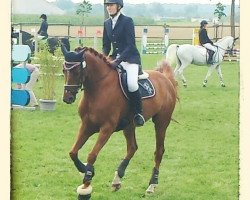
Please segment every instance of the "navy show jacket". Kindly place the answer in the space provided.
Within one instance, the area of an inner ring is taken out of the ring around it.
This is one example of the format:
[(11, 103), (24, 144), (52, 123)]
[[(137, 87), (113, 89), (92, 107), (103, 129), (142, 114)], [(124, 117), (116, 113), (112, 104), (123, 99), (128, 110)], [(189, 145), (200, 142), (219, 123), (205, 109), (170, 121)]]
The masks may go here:
[(40, 29), (38, 30), (38, 34), (42, 35), (40, 36), (44, 36), (48, 37), (47, 28), (48, 30), (48, 24), (46, 20), (43, 20), (40, 26)]
[(203, 29), (200, 29), (199, 34), (199, 40), (202, 45), (208, 43), (213, 44), (213, 43), (209, 38), (207, 34), (207, 30), (205, 28), (201, 28)]
[[(104, 23), (103, 40), (103, 53), (107, 56), (108, 56), (111, 50), (111, 43), (113, 51), (111, 55), (112, 59), (117, 61), (119, 63), (123, 61), (126, 62), (137, 64), (141, 65), (141, 61), (140, 54), (136, 46), (135, 39), (135, 33), (134, 24), (132, 18), (126, 16), (122, 14), (120, 14), (116, 23), (114, 29), (112, 29), (112, 22), (111, 18), (107, 19)], [(117, 58), (118, 53), (120, 57), (117, 60)]]

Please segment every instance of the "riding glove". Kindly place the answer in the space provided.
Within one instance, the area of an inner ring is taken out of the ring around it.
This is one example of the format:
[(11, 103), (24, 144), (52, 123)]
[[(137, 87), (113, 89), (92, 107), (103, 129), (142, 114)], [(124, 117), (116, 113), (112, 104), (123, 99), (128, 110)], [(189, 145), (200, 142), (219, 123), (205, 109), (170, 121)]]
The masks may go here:
[(119, 64), (115, 61), (117, 60), (112, 61), (110, 62), (110, 66), (114, 69), (116, 69)]

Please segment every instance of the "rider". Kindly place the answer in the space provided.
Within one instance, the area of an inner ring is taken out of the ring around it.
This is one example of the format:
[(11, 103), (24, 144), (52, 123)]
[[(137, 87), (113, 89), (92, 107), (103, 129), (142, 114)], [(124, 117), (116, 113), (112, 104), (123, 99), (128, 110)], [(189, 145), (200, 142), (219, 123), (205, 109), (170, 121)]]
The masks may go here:
[(43, 40), (44, 39), (47, 39), (48, 37), (47, 28), (48, 30), (47, 16), (44, 14), (43, 14), (39, 17), (42, 19), (42, 23), (41, 23), (39, 31), (37, 33), (42, 36), (44, 36)]
[(209, 53), (209, 57), (207, 63), (209, 64), (213, 64), (213, 56), (216, 50), (216, 49), (213, 45), (213, 43), (209, 38), (207, 34), (207, 30), (206, 30), (208, 22), (206, 20), (202, 20), (200, 23), (199, 38), (199, 40), (202, 46), (203, 46), (207, 49), (211, 50), (211, 53)]
[(121, 13), (121, 9), (123, 8), (123, 0), (106, 0), (105, 4), (108, 12), (111, 17), (104, 22), (103, 41), (103, 53), (106, 57), (109, 55), (111, 48), (112, 43), (113, 51), (111, 57), (113, 61), (110, 62), (111, 66), (115, 69), (120, 63), (127, 72), (127, 82), (128, 86), (130, 103), (135, 113), (134, 120), (134, 124), (137, 126), (142, 126), (145, 122), (143, 115), (141, 96), (139, 90), (138, 81), (138, 77), (139, 65), (141, 65), (141, 60), (139, 52), (136, 46), (135, 39), (135, 35), (134, 24), (132, 18), (126, 16)]

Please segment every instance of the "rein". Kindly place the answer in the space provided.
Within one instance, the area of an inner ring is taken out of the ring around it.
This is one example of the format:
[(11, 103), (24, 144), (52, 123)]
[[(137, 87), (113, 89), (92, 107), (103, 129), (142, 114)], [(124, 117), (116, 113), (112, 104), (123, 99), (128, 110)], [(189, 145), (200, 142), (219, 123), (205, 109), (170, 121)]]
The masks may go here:
[(95, 81), (95, 83), (97, 83), (103, 80), (107, 77), (108, 77), (108, 76), (112, 70), (111, 67), (108, 72), (104, 74), (101, 78)]
[[(69, 62), (65, 61), (63, 66), (64, 70), (69, 71), (70, 71), (75, 68), (79, 66), (81, 67), (81, 76), (82, 76), (84, 68), (86, 67), (86, 63), (85, 61), (81, 62)], [(83, 85), (83, 83), (82, 78), (80, 84), (76, 85), (71, 85), (65, 84), (64, 86), (65, 90), (66, 90), (77, 93), (79, 89), (84, 90)], [(96, 79), (94, 83), (98, 83), (103, 80), (107, 77), (108, 77), (111, 71), (112, 71), (111, 67), (106, 73), (97, 80)], [(67, 67), (67, 64), (72, 66), (68, 67)]]
[(227, 50), (229, 49), (225, 49), (221, 47), (218, 45), (213, 45), (216, 46), (218, 48), (219, 48), (225, 51), (232, 52), (233, 51), (234, 43), (235, 45), (235, 41), (234, 39), (231, 49)]
[(234, 39), (231, 49), (225, 49), (220, 46), (216, 44), (217, 45), (213, 45), (217, 48), (218, 59), (219, 61), (219, 54), (223, 56), (225, 55), (221, 53), (218, 49), (220, 49), (224, 51), (229, 53), (231, 55), (232, 54), (235, 41)]

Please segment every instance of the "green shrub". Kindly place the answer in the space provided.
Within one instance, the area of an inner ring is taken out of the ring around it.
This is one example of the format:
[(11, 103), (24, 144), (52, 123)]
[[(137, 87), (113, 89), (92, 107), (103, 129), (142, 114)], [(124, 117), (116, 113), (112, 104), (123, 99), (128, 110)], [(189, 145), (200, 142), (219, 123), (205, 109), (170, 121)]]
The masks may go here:
[(49, 48), (47, 44), (45, 43), (39, 43), (39, 51), (37, 54), (38, 62), (40, 66), (42, 85), (43, 93), (42, 91), (43, 97), (41, 98), (49, 100), (51, 100), (55, 99), (56, 75), (60, 70), (63, 62), (62, 55), (60, 48), (56, 48), (54, 55), (53, 55), (49, 52)]

